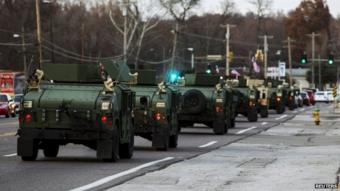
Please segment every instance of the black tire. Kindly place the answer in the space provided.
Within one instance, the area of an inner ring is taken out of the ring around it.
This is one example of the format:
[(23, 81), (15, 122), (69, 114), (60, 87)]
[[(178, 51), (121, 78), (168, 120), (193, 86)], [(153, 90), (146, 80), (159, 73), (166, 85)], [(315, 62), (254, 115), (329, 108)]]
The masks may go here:
[(294, 103), (290, 103), (289, 106), (289, 110), (291, 110), (291, 111), (295, 109), (296, 108)]
[(258, 118), (258, 114), (256, 110), (256, 108), (253, 108), (249, 109), (247, 116), (248, 121), (251, 122), (257, 122)]
[(36, 141), (33, 142), (33, 146), (32, 155), (30, 156), (21, 156), (22, 161), (35, 161), (37, 159), (38, 153), (38, 145)]
[(154, 148), (158, 151), (167, 151), (169, 149), (170, 139), (170, 132), (168, 131), (164, 131), (166, 132), (162, 132), (164, 133), (160, 135), (154, 134), (153, 143)]
[(10, 114), (8, 113), (4, 116), (7, 118), (11, 117), (10, 116)]
[(232, 118), (230, 122), (231, 124), (231, 128), (235, 128), (236, 125), (235, 118), (233, 120)]
[(201, 91), (194, 89), (187, 91), (183, 96), (183, 113), (197, 114), (200, 113), (206, 109), (206, 100), (205, 96)]
[(178, 144), (178, 139), (179, 133), (174, 134), (176, 135), (171, 135), (169, 139), (169, 148), (177, 148)]
[(134, 134), (132, 131), (130, 135), (130, 139), (129, 143), (120, 144), (119, 149), (119, 154), (120, 158), (124, 159), (128, 159), (132, 158), (133, 154), (134, 140)]
[(222, 120), (217, 120), (219, 121), (214, 121), (212, 125), (213, 130), (214, 134), (218, 135), (222, 135), (226, 134), (227, 130), (227, 127), (224, 121)]
[(262, 118), (267, 118), (268, 116), (268, 108), (266, 107), (261, 107), (260, 112), (261, 119)]
[(285, 112), (285, 108), (284, 104), (279, 104), (281, 105), (277, 106), (276, 111), (277, 114), (283, 114)]
[(16, 113), (12, 113), (11, 116), (13, 118), (17, 117), (16, 116)]
[(49, 158), (53, 158), (57, 157), (59, 150), (59, 145), (54, 143), (44, 143), (44, 147), (43, 150), (44, 156)]

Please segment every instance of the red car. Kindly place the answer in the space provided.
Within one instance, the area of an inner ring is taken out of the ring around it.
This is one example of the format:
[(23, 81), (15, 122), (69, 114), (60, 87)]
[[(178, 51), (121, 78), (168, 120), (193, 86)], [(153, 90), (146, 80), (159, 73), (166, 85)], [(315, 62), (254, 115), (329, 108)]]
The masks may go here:
[(14, 117), (16, 116), (15, 109), (15, 105), (9, 94), (0, 94), (0, 115), (5, 115), (6, 118), (9, 118), (10, 116)]
[(315, 105), (316, 102), (315, 99), (314, 91), (312, 90), (306, 90), (307, 94), (308, 94), (310, 103), (313, 105)]

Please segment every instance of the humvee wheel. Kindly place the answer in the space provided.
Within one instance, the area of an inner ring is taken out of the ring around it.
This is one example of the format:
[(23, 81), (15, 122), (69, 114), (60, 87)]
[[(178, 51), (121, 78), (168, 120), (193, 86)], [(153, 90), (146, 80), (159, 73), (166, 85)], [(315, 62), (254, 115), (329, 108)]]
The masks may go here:
[(282, 104), (281, 104), (277, 107), (276, 112), (277, 114), (281, 114), (285, 112), (285, 106)]
[(255, 108), (250, 108), (248, 113), (247, 118), (249, 122), (257, 122), (258, 118), (258, 116), (257, 112)]
[[(32, 150), (32, 154), (30, 155), (21, 156), (22, 161), (35, 161), (37, 159), (38, 153), (38, 146), (36, 141), (33, 141)], [(23, 145), (18, 145), (19, 147), (23, 147)], [(17, 144), (21, 144), (23, 143), (19, 143)]]
[(235, 118), (233, 119), (231, 119), (231, 128), (234, 128), (236, 123), (235, 122)]
[(260, 114), (261, 118), (267, 118), (268, 116), (268, 109), (266, 107), (262, 107), (260, 110)]
[(152, 143), (156, 150), (161, 151), (167, 151), (169, 147), (170, 142), (170, 138), (169, 131), (168, 133), (164, 133), (163, 136), (158, 136), (160, 135), (156, 136), (154, 135), (153, 139), (153, 143)]
[(224, 121), (220, 120), (219, 120), (215, 122), (213, 122), (212, 126), (214, 134), (218, 135), (222, 135), (226, 134), (227, 130), (227, 126)]
[(178, 139), (179, 133), (174, 134), (176, 135), (171, 135), (169, 139), (169, 147), (172, 148), (177, 148), (178, 144)]
[(59, 145), (54, 143), (45, 143), (44, 145), (43, 152), (45, 157), (50, 157), (52, 158), (57, 157), (59, 150)]
[(119, 154), (120, 158), (124, 159), (128, 159), (132, 158), (133, 154), (134, 140), (134, 134), (133, 132), (129, 132), (131, 133), (130, 135), (130, 139), (129, 143), (126, 143), (120, 144), (119, 149)]
[(9, 118), (10, 114), (9, 112), (4, 116), (7, 118)]

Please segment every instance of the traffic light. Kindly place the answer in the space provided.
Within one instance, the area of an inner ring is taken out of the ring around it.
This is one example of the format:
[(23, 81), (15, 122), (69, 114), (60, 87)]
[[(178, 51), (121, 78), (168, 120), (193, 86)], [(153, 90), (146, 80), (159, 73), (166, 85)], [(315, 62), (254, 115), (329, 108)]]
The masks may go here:
[(211, 74), (212, 72), (212, 68), (210, 64), (208, 64), (206, 72), (207, 74)]
[(301, 57), (300, 63), (303, 64), (307, 64), (308, 60), (307, 59), (307, 55), (304, 53)]
[(329, 54), (328, 59), (328, 63), (329, 65), (333, 65), (334, 63), (334, 55), (333, 54)]

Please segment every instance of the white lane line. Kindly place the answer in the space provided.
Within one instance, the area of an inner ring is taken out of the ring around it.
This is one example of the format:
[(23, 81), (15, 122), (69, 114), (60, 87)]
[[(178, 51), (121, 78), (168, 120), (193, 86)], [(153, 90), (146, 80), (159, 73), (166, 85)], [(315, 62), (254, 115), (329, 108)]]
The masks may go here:
[(217, 143), (219, 141), (212, 141), (208, 143), (203, 145), (199, 146), (199, 148), (203, 148), (208, 147)]
[(254, 126), (253, 127), (243, 130), (240, 131), (236, 133), (237, 135), (242, 134), (246, 132), (257, 128), (258, 127)]
[(283, 115), (279, 117), (274, 120), (279, 120), (283, 119), (287, 117), (287, 115)]
[(262, 126), (269, 124), (266, 122), (262, 122), (261, 125), (264, 125)]
[(121, 177), (134, 173), (144, 168), (146, 168), (157, 164), (163, 162), (167, 161), (172, 160), (175, 158), (173, 157), (168, 157), (163, 159), (147, 163), (136, 167), (119, 173), (114, 175), (109, 176), (96, 181), (84, 186), (79, 187), (71, 190), (72, 191), (83, 191), (87, 190), (92, 189), (99, 186), (104, 184)]
[(293, 111), (293, 113), (298, 113), (298, 111)]
[(17, 156), (17, 153), (13, 153), (13, 154), (4, 155), (4, 157), (10, 157)]
[(303, 108), (298, 111), (301, 112), (305, 111), (305, 109)]

